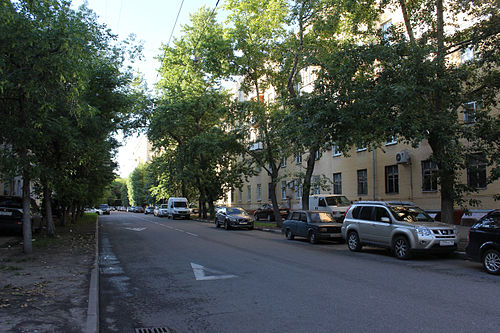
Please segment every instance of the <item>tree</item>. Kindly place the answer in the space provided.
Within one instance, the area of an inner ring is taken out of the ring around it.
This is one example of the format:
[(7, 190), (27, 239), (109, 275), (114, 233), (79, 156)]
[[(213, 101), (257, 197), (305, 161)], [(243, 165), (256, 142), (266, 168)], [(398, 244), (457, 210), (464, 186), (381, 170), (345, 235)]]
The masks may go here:
[(229, 42), (224, 37), (222, 27), (216, 23), (213, 11), (203, 8), (191, 18), (193, 25), (184, 27), (186, 34), (174, 42), (174, 47), (164, 46), (164, 54), (162, 58), (161, 79), (158, 86), (161, 96), (154, 113), (149, 116), (150, 125), (148, 131), (148, 137), (157, 153), (152, 164), (152, 169), (156, 177), (156, 185), (152, 191), (156, 196), (179, 195), (189, 197), (196, 193), (202, 208), (199, 212), (206, 217), (206, 203), (213, 215), (213, 202), (221, 197), (226, 190), (240, 183), (243, 168), (237, 158), (241, 150), (241, 146), (237, 144), (239, 129), (225, 124), (230, 124), (231, 114), (228, 101), (228, 95), (221, 86), (221, 80), (228, 76), (227, 68), (229, 67), (228, 56), (232, 51)]
[[(430, 1), (423, 3), (400, 0), (395, 2), (405, 19), (404, 30), (394, 26), (391, 37), (383, 36), (375, 47), (385, 47), (385, 57), (379, 59), (378, 91), (385, 91), (394, 102), (390, 110), (396, 120), (394, 129), (403, 138), (416, 146), (423, 140), (427, 141), (432, 150), (431, 160), (437, 164), (439, 182), (441, 190), (441, 220), (452, 224), (454, 203), (461, 204), (463, 192), (475, 190), (474, 186), (462, 185), (460, 170), (473, 167), (470, 162), (480, 159), (493, 168), (488, 181), (498, 179), (499, 158), (498, 131), (498, 114), (491, 113), (492, 107), (496, 105), (499, 85), (499, 48), (500, 24), (499, 7), (488, 1), (478, 1), (470, 2), (452, 1), (445, 3), (441, 0)], [(473, 122), (464, 122), (459, 115), (468, 112), (464, 107), (469, 102), (475, 102), (482, 107), (472, 111)], [(472, 52), (475, 57), (466, 60), (462, 55)], [(464, 22), (461, 28), (456, 22)]]
[(278, 105), (263, 103), (265, 90), (278, 85), (274, 82), (276, 65), (273, 61), (277, 56), (279, 42), (286, 36), (285, 26), (287, 13), (286, 1), (280, 0), (265, 1), (261, 0), (231, 0), (226, 2), (225, 8), (230, 12), (227, 19), (232, 25), (227, 32), (231, 39), (234, 51), (233, 74), (241, 77), (241, 92), (254, 95), (254, 100), (246, 102), (243, 110), (248, 111), (243, 121), (252, 124), (253, 129), (258, 131), (259, 137), (255, 142), (249, 142), (249, 148), (252, 143), (262, 144), (262, 150), (247, 150), (248, 155), (250, 155), (258, 166), (266, 171), (271, 178), (270, 195), (274, 210), (274, 216), (279, 226), (281, 220), (276, 193), (276, 188), (279, 181), (279, 172), (283, 158), (287, 158), (290, 153), (287, 145), (282, 142), (279, 129), (283, 124), (284, 111)]
[(48, 0), (43, 2), (21, 1), (0, 3), (0, 16), (3, 23), (0, 27), (0, 43), (4, 47), (0, 59), (0, 71), (5, 79), (0, 82), (1, 117), (0, 130), (2, 173), (9, 175), (21, 175), (23, 179), (23, 219), (24, 251), (29, 254), (32, 250), (30, 222), (29, 218), (30, 184), (39, 180), (43, 189), (47, 215), (49, 234), (54, 234), (50, 213), (50, 203), (54, 192), (60, 203), (71, 207), (74, 219), (76, 210), (97, 197), (101, 197), (104, 187), (112, 181), (115, 165), (112, 160), (117, 143), (108, 136), (118, 127), (131, 106), (129, 85), (131, 76), (120, 72), (125, 52), (120, 46), (112, 47), (111, 43), (114, 38), (105, 27), (97, 24), (95, 16), (83, 6), (77, 11), (72, 10), (66, 1)]

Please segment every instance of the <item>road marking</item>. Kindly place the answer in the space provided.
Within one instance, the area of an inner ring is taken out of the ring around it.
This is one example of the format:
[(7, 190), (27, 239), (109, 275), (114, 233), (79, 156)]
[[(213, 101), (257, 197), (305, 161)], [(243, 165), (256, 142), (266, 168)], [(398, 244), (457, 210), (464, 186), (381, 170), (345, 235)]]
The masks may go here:
[[(174, 230), (180, 232), (185, 233), (194, 237), (199, 237), (199, 235), (192, 233), (188, 232), (184, 230), (165, 225), (155, 221), (152, 221), (148, 219), (138, 216), (135, 217), (143, 220), (149, 223), (152, 223), (160, 226), (165, 227), (171, 230)], [(137, 231), (143, 231), (141, 230), (135, 230), (137, 229), (141, 229), (141, 228), (125, 228), (127, 229)], [(146, 229), (147, 228), (143, 228), (142, 229)]]
[(135, 231), (139, 232), (144, 230), (148, 228), (125, 228), (125, 229), (133, 231)]
[(195, 237), (198, 237), (198, 235), (193, 233), (188, 232), (186, 231), (185, 233)]
[[(200, 265), (191, 262), (191, 266), (193, 270), (195, 277), (196, 281), (207, 280), (212, 280), (225, 279), (234, 278), (238, 276), (234, 275), (225, 274), (222, 272), (216, 270), (210, 269)], [(205, 273), (210, 273), (213, 275), (208, 275)]]

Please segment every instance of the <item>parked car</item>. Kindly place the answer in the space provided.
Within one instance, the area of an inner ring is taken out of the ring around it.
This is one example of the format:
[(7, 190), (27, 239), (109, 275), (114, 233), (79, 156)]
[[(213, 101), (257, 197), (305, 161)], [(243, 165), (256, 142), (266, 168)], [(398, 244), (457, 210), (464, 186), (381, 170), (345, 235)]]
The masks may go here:
[(98, 208), (100, 212), (100, 214), (106, 215), (110, 215), (111, 209), (108, 205), (109, 204), (100, 204)]
[(348, 248), (352, 251), (360, 251), (363, 245), (369, 245), (391, 249), (395, 256), (399, 259), (409, 259), (416, 252), (431, 252), (449, 254), (456, 250), (458, 242), (457, 231), (456, 227), (440, 222), (436, 222), (423, 210), (411, 203), (405, 202), (358, 201), (354, 203), (347, 212), (342, 227), (342, 237), (347, 240)]
[(343, 223), (336, 222), (332, 214), (324, 211), (293, 211), (288, 219), (283, 222), (282, 228), (282, 232), (288, 240), (292, 240), (297, 236), (307, 238), (311, 244), (315, 244), (322, 240), (338, 240), (342, 241), (341, 228)]
[(189, 204), (189, 208), (191, 209), (191, 213), (196, 214), (200, 213), (199, 212), (199, 206), (197, 202), (193, 202)]
[(127, 212), (135, 212), (135, 206), (129, 206), (131, 207), (127, 207)]
[(500, 209), (497, 209), (490, 212), (479, 220), (469, 231), (469, 240), (466, 249), (466, 253), (468, 257), (475, 261), (482, 262), (484, 268), (488, 273), (498, 275), (500, 274)]
[(137, 213), (144, 213), (144, 208), (141, 206), (135, 206), (134, 208), (134, 212)]
[(246, 228), (252, 230), (254, 227), (254, 223), (252, 218), (243, 208), (233, 207), (224, 207), (220, 208), (216, 215), (215, 224), (218, 229), (221, 225), (227, 230), (234, 228)]
[[(0, 196), (0, 230), (19, 232), (23, 233), (23, 215), (22, 198), (14, 196)], [(36, 200), (30, 199), (30, 215), (32, 232), (35, 232), (41, 228), (42, 217), (38, 206), (35, 201)]]
[[(272, 204), (265, 204), (260, 207), (254, 212), (254, 219), (257, 221), (261, 219), (264, 219), (268, 221), (275, 221), (273, 206)], [(282, 219), (286, 219), (288, 216), (290, 211), (289, 208), (284, 207), (280, 206), (279, 209), (280, 214), (282, 218)]]
[(153, 214), (154, 212), (154, 207), (150, 206), (149, 206), (144, 209), (144, 213), (145, 215), (149, 214)]
[(168, 204), (162, 204), (157, 208), (155, 216), (162, 217), (167, 216), (168, 214)]

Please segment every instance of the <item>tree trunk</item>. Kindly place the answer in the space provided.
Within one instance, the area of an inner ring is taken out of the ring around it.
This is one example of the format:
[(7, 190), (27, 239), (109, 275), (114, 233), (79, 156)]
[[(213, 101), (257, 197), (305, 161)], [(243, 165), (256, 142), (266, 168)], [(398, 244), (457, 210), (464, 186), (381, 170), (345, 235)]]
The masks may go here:
[(399, 1), (401, 8), (403, 17), (405, 24), (406, 30), (409, 37), (410, 41), (412, 45), (415, 45), (415, 39), (411, 23), (406, 6), (405, 0), (399, 0)]
[(281, 216), (279, 210), (279, 206), (277, 201), (276, 190), (277, 182), (276, 184), (277, 176), (277, 171), (276, 174), (272, 178), (270, 190), (271, 201), (273, 206), (273, 213), (275, 220), (277, 226), (280, 227), (282, 226), (282, 221)]
[(76, 214), (77, 216), (76, 211), (76, 206), (77, 205), (73, 204), (71, 206), (71, 223), (72, 225), (76, 224)]
[(43, 193), (45, 209), (47, 228), (47, 232), (48, 236), (53, 237), (55, 236), (55, 227), (53, 219), (52, 210), (51, 191), (46, 181), (45, 181), (43, 185)]
[(25, 254), (32, 254), (32, 235), (30, 213), (30, 206), (31, 202), (30, 191), (30, 178), (25, 171), (23, 175), (22, 196), (23, 218), (23, 242), (24, 240), (23, 250)]
[(302, 205), (302, 209), (305, 210), (309, 210), (309, 198), (311, 187), (311, 181), (314, 170), (315, 164), (316, 154), (318, 150), (317, 148), (312, 147), (309, 151), (309, 156), (307, 160), (307, 163), (305, 176), (303, 182)]

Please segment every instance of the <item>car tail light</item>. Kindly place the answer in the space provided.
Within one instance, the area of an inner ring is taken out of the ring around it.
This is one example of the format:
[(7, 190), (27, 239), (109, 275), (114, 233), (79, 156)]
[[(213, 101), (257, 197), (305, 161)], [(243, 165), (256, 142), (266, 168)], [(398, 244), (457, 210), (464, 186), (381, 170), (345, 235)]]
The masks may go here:
[(351, 204), (345, 212), (344, 211), (343, 219), (345, 219), (347, 213), (352, 205)]

